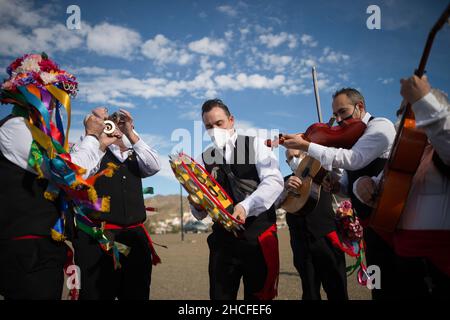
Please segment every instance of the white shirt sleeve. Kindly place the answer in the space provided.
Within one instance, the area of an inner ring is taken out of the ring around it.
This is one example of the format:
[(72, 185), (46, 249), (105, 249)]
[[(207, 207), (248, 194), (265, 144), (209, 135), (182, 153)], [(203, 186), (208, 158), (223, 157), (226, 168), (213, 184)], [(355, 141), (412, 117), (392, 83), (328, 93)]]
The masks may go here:
[[(28, 166), (28, 160), (31, 144), (33, 140), (31, 133), (25, 122), (26, 120), (22, 117), (16, 117), (9, 120), (0, 127), (0, 149), (5, 157), (10, 161), (24, 169), (34, 173), (36, 173), (34, 169)], [(71, 158), (73, 163), (86, 169), (89, 171), (99, 162), (103, 154), (99, 148), (99, 142), (93, 137), (89, 136), (83, 140), (75, 151), (76, 152), (71, 152)]]
[(77, 165), (86, 169), (86, 173), (84, 176), (85, 178), (89, 176), (98, 169), (98, 166), (105, 152), (101, 151), (99, 142), (94, 136), (86, 136), (78, 143), (73, 147), (70, 154), (73, 163)]
[(412, 105), (416, 120), (416, 126), (422, 128), (425, 132), (433, 147), (444, 163), (450, 166), (450, 114), (449, 107), (439, 103), (439, 102), (431, 92)]
[(14, 117), (5, 122), (0, 128), (0, 150), (5, 157), (10, 161), (23, 169), (36, 174), (36, 171), (28, 165), (28, 160), (31, 144), (33, 139), (30, 131), (25, 123), (26, 120), (22, 117)]
[(143, 178), (151, 176), (155, 174), (160, 170), (161, 166), (158, 154), (155, 150), (151, 148), (140, 138), (132, 147), (136, 154), (139, 167), (141, 173), (141, 177)]
[(284, 183), (282, 175), (279, 169), (279, 164), (277, 159), (271, 148), (267, 147), (262, 139), (254, 138), (254, 146), (256, 153), (256, 167), (260, 181), (260, 182), (256, 190), (243, 201), (239, 203), (243, 206), (246, 211), (247, 216), (257, 216), (271, 207), (284, 189)]
[(309, 155), (320, 161), (322, 165), (327, 171), (337, 167), (347, 170), (357, 170), (366, 166), (377, 158), (388, 158), (390, 149), (393, 143), (396, 134), (394, 125), (388, 119), (382, 118), (374, 118), (372, 121), (368, 122), (367, 127), (364, 133), (351, 149), (336, 148), (330, 147), (325, 147), (311, 142), (308, 151)]

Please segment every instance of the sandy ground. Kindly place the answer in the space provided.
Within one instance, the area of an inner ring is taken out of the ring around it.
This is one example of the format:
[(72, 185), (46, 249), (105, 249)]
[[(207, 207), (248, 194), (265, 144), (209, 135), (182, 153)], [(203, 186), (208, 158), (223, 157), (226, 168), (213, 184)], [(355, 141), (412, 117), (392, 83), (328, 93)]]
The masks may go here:
[[(165, 235), (152, 235), (154, 242), (168, 247), (167, 249), (155, 245), (155, 247), (163, 262), (153, 268), (150, 299), (155, 300), (209, 300), (208, 261), (209, 250), (206, 241), (208, 234), (186, 234), (183, 242), (180, 234), (167, 234)], [(278, 296), (277, 300), (298, 300), (301, 296), (301, 286), (300, 279), (293, 265), (292, 252), (290, 246), (288, 228), (279, 229), (280, 265), (280, 272)], [(360, 300), (370, 299), (370, 290), (357, 284), (355, 274), (348, 278), (348, 285), (349, 299)], [(62, 299), (67, 298), (67, 291), (65, 287)], [(242, 289), (240, 290), (238, 298), (243, 299)], [(322, 298), (326, 300), (326, 294), (322, 291)], [(347, 259), (347, 265), (351, 264), (353, 260)]]
[[(152, 278), (151, 293), (150, 298), (154, 300), (167, 299), (187, 299), (185, 300), (209, 299), (208, 262), (208, 254), (209, 250), (206, 242), (207, 234), (186, 234), (183, 243), (180, 234), (168, 234), (164, 235), (152, 235), (154, 242), (168, 246), (168, 249), (163, 248), (156, 246), (156, 250), (164, 263), (158, 265), (153, 269)], [(301, 288), (300, 279), (293, 265), (293, 260), (289, 240), (289, 230), (286, 228), (279, 230), (280, 262), (280, 267), (279, 292), (277, 299), (282, 300), (293, 300), (300, 299), (301, 295)], [(370, 299), (370, 291), (365, 287), (360, 286), (357, 282), (354, 274), (348, 278), (348, 289), (350, 299)], [(242, 289), (239, 294), (239, 299), (243, 298)], [(326, 294), (322, 292), (322, 297), (326, 300)], [(348, 259), (347, 266), (354, 260)]]

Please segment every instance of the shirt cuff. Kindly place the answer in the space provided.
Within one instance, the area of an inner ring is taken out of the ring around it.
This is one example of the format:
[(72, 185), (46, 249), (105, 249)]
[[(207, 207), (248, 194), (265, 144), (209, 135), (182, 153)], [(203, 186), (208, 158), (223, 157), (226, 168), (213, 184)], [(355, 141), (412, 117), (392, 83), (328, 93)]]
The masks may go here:
[(199, 211), (194, 207), (191, 204), (190, 206), (191, 212), (194, 217), (198, 220), (202, 220), (207, 217), (207, 212), (205, 211)]
[(246, 213), (246, 217), (251, 216), (249, 213), (251, 208), (251, 199), (252, 198), (248, 197), (247, 198), (239, 203), (238, 204), (242, 206), (244, 209)]
[(145, 144), (146, 145), (143, 140), (139, 137), (139, 139), (136, 143), (131, 146), (134, 148), (145, 148)]
[(430, 92), (417, 101), (412, 105), (412, 109), (414, 113), (416, 120), (416, 127), (424, 126), (428, 125), (441, 119), (446, 117), (449, 113), (445, 107), (441, 105), (434, 95)]

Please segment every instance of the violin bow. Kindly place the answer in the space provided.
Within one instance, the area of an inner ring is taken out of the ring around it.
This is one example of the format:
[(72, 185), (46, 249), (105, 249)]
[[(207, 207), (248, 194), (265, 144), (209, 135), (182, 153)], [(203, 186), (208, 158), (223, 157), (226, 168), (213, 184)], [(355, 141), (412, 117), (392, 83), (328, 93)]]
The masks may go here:
[(320, 99), (318, 86), (317, 82), (317, 78), (316, 69), (314, 65), (312, 68), (312, 75), (314, 90), (316, 105), (319, 122), (322, 123), (323, 121), (321, 109)]

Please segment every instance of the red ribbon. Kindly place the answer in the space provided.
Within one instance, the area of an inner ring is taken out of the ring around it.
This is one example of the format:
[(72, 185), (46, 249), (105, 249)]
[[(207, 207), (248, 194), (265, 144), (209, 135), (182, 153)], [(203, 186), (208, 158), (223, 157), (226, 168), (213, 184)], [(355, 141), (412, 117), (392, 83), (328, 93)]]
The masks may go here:
[(277, 291), (279, 275), (279, 254), (277, 232), (277, 228), (276, 224), (274, 224), (260, 235), (258, 236), (258, 240), (260, 245), (266, 262), (267, 270), (267, 274), (264, 287), (261, 291), (255, 294), (256, 297), (261, 300), (270, 300), (274, 299), (277, 295)]
[(105, 230), (116, 230), (131, 229), (139, 227), (141, 227), (144, 231), (149, 243), (149, 247), (151, 251), (152, 255), (152, 265), (156, 265), (162, 262), (160, 258), (157, 254), (155, 249), (153, 245), (153, 242), (148, 232), (142, 223), (128, 226), (122, 226), (109, 223), (106, 223), (104, 227)]

